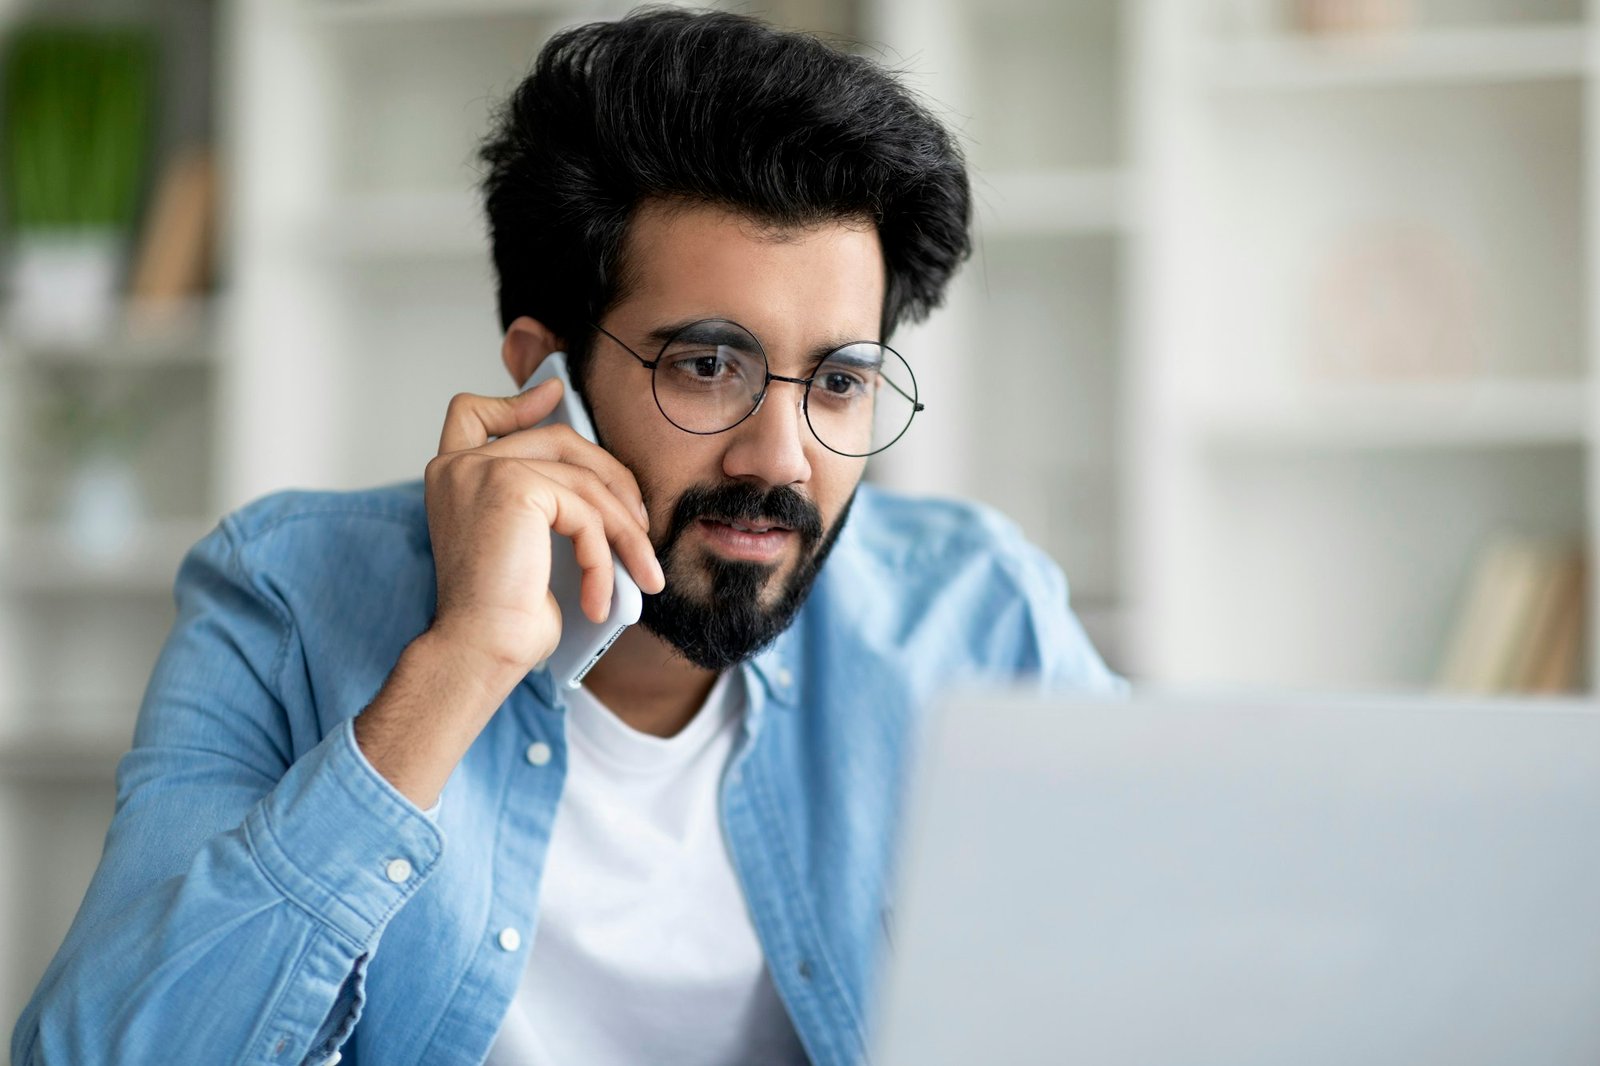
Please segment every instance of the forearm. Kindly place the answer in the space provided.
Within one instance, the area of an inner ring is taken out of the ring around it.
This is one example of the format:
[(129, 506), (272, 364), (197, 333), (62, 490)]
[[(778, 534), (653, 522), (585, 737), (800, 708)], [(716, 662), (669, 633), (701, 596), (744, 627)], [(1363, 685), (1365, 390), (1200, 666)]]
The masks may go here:
[(434, 805), (447, 778), (526, 671), (477, 653), (451, 637), (436, 630), (428, 630), (409, 645), (377, 696), (354, 721), (355, 738), (363, 756), (394, 788), (424, 810)]
[[(355, 989), (389, 919), (435, 869), (444, 844), (436, 827), (363, 766), (351, 735), (341, 728), (295, 763), (283, 780), (252, 807), (237, 826), (210, 837), (180, 876), (160, 879), (129, 894), (128, 877), (174, 836), (155, 820), (155, 811), (174, 809), (172, 794), (134, 794), (113, 825), (106, 856), (71, 932), (17, 1026), (12, 1053), (18, 1066), (60, 1062), (138, 1064), (171, 1061), (176, 1049), (195, 1062), (315, 1061), (356, 1022)], [(154, 763), (193, 762), (193, 752), (142, 750), (129, 757)], [(408, 860), (411, 875), (398, 883), (386, 876), (386, 865), (397, 857)], [(227, 806), (234, 797), (213, 788), (206, 801)]]

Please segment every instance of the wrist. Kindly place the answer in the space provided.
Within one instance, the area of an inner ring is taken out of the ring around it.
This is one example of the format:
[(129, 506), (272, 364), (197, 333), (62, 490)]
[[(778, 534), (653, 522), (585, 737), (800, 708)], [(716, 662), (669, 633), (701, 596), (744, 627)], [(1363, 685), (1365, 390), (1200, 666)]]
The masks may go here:
[(475, 688), (483, 699), (497, 707), (533, 667), (487, 651), (452, 629), (435, 623), (416, 638), (403, 652), (402, 660), (408, 660), (421, 671), (433, 676), (449, 679), (452, 684)]
[(372, 768), (421, 809), (431, 807), (450, 774), (522, 676), (510, 667), (495, 663), (435, 633), (425, 632), (406, 647), (378, 696), (356, 717), (353, 725), (356, 744)]

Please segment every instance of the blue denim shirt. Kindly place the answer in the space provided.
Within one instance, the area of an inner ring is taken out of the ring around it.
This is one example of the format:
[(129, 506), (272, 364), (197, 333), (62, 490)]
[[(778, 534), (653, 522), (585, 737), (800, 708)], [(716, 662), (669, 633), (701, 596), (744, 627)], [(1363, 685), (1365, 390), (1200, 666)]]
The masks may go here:
[[(435, 577), (420, 481), (353, 493), (280, 492), (229, 515), (187, 555), (176, 578), (177, 620), (154, 669), (117, 782), (117, 806), (100, 865), (68, 935), (15, 1029), (14, 1064), (322, 1064), (340, 1050), (344, 1066), (473, 1065), (484, 1059), (518, 984), (537, 925), (540, 875), (567, 767), (563, 706), (546, 672), (531, 672), (510, 695), (447, 782), (436, 819), (403, 797), (367, 764), (353, 739), (351, 720), (375, 696), (406, 645), (429, 625), (435, 606)], [(844, 1064), (864, 1059), (875, 972), (889, 925), (889, 878), (900, 795), (921, 707), (955, 681), (1030, 675), (1066, 687), (1119, 691), (1126, 684), (1107, 670), (1070, 611), (1062, 572), (1003, 519), (978, 506), (902, 498), (863, 485), (841, 538), (793, 626), (743, 667), (749, 700), (743, 734), (722, 780), (721, 814), (729, 850), (777, 988), (813, 1063)]]

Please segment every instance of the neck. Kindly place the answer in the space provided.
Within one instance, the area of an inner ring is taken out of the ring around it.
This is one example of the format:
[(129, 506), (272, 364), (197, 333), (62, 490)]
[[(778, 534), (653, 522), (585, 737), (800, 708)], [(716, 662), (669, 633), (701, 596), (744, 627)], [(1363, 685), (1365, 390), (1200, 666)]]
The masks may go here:
[(654, 736), (671, 737), (683, 729), (703, 704), (720, 674), (690, 664), (675, 649), (638, 624), (627, 628), (584, 679), (583, 685), (629, 727)]

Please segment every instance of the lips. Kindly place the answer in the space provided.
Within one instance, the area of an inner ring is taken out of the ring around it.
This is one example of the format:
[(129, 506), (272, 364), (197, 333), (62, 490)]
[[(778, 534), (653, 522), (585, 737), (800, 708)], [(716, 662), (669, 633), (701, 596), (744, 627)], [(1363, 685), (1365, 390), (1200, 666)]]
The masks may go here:
[(717, 485), (693, 486), (683, 491), (673, 508), (669, 528), (656, 546), (658, 557), (668, 559), (682, 536), (689, 534), (704, 548), (722, 559), (770, 564), (779, 562), (787, 553), (797, 551), (803, 559), (823, 534), (821, 517), (816, 505), (789, 486), (778, 486), (765, 491), (739, 481)]
[(707, 545), (717, 554), (726, 559), (769, 564), (777, 562), (794, 538), (794, 534), (786, 527), (764, 522), (749, 522), (704, 518), (698, 524)]
[(758, 534), (772, 531), (785, 532), (789, 531), (788, 527), (773, 522), (744, 522), (726, 519), (707, 519), (730, 527), (741, 532)]

